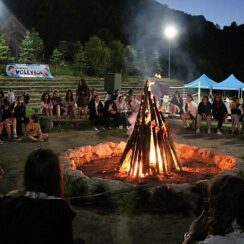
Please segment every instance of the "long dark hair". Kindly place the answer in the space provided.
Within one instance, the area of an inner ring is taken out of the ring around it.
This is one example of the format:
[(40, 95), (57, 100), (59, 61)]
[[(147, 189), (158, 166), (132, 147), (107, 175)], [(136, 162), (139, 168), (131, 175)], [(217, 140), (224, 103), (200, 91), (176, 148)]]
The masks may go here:
[(79, 92), (83, 91), (88, 94), (90, 91), (90, 90), (85, 80), (83, 79), (84, 78), (80, 79), (77, 90), (77, 92)]
[(47, 103), (50, 103), (51, 99), (51, 98), (48, 92), (46, 92), (42, 94), (41, 101), (45, 102), (43, 101), (45, 101), (45, 96), (47, 95), (48, 96)]
[(219, 177), (210, 185), (209, 190), (209, 224), (208, 222), (209, 230), (209, 234), (218, 235), (224, 235), (228, 233), (233, 231), (232, 224), (235, 219), (237, 223), (241, 228), (244, 232), (244, 179), (236, 176), (228, 175), (224, 175), (226, 176)]
[(39, 149), (32, 152), (28, 157), (25, 165), (24, 174), (24, 186), (27, 191), (42, 192), (47, 194), (51, 196), (59, 197), (63, 197), (63, 180), (58, 156), (52, 150), (46, 149)]
[[(66, 101), (74, 101), (73, 94), (72, 90), (69, 89), (66, 93), (65, 100)], [(71, 93), (70, 100), (69, 99), (68, 93), (70, 92)]]

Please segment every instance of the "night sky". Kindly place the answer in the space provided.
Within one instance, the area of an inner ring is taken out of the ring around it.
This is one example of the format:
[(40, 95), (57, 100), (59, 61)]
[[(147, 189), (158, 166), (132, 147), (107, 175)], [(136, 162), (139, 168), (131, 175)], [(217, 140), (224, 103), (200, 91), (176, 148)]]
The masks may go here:
[(236, 21), (238, 25), (244, 24), (244, 0), (156, 0), (161, 3), (168, 5), (168, 7), (173, 9), (180, 10), (193, 15), (204, 15), (207, 20), (211, 21), (216, 24), (218, 24), (222, 27), (226, 25), (230, 25), (232, 21)]

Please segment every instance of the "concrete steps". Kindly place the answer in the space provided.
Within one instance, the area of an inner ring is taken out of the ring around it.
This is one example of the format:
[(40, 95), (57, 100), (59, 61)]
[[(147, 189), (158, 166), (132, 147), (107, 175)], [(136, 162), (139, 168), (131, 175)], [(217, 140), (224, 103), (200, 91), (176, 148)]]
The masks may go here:
[[(29, 103), (31, 107), (40, 107), (40, 101), (41, 95), (45, 92), (49, 92), (50, 94), (56, 89), (58, 90), (61, 97), (64, 98), (67, 90), (71, 89), (75, 95), (75, 93), (78, 86), (78, 79), (72, 78), (56, 78), (52, 80), (38, 79), (24, 79), (4, 78), (0, 78), (0, 90), (3, 90), (6, 96), (9, 89), (13, 89), (16, 97), (23, 94), (26, 90), (31, 98)], [(136, 94), (142, 91), (144, 84), (144, 80), (130, 80), (126, 81), (123, 81), (121, 91), (126, 95), (129, 89), (133, 89)], [(104, 91), (104, 80), (102, 79), (89, 78), (85, 80), (90, 88), (90, 89), (94, 88), (99, 95), (100, 95), (102, 100), (106, 97), (106, 91)]]
[[(67, 90), (71, 89), (75, 95), (75, 93), (78, 86), (78, 82), (79, 78), (69, 77), (63, 77), (57, 78), (51, 80), (45, 79), (26, 79), (4, 78), (0, 78), (0, 90), (3, 90), (6, 96), (9, 89), (12, 88), (14, 92), (16, 97), (23, 94), (25, 91), (29, 93), (31, 99), (29, 103), (31, 107), (40, 107), (40, 102), (41, 96), (44, 92), (48, 92), (52, 95), (53, 90), (57, 89), (61, 97), (64, 98)], [(143, 89), (145, 80), (138, 78), (129, 78), (128, 80), (124, 80), (122, 83), (121, 93), (128, 94), (129, 89), (133, 89), (136, 94), (140, 93)], [(85, 79), (90, 89), (95, 89), (100, 96), (103, 101), (106, 95), (106, 91), (104, 91), (104, 80), (100, 78), (92, 78), (90, 77)], [(176, 87), (183, 86), (181, 82), (173, 80), (164, 80), (163, 83), (172, 86)]]

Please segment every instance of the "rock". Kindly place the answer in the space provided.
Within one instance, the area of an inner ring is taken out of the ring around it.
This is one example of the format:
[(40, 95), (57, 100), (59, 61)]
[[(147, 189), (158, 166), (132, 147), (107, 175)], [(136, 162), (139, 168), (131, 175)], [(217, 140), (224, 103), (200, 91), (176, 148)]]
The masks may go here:
[(116, 156), (121, 156), (126, 146), (126, 142), (122, 141), (116, 146), (116, 147), (113, 152), (113, 155)]
[(207, 163), (213, 163), (214, 152), (212, 150), (203, 148), (200, 148), (198, 151), (198, 153), (201, 157), (202, 160)]
[[(113, 152), (109, 146), (110, 145), (103, 143), (101, 143), (97, 145), (92, 148), (93, 155), (95, 154), (98, 158), (99, 159), (110, 158), (108, 157), (112, 156)], [(94, 161), (94, 158), (93, 159)]]

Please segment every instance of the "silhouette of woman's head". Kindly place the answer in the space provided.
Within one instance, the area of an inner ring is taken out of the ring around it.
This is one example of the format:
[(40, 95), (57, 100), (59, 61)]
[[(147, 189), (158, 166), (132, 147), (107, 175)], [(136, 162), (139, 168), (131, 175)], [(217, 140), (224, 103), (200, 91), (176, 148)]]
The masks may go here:
[(45, 193), (51, 196), (59, 197), (63, 197), (63, 183), (61, 169), (59, 159), (57, 155), (51, 150), (47, 149), (39, 149), (32, 152), (28, 157), (25, 165), (24, 174), (24, 185), (26, 190), (29, 191), (40, 192)]
[(209, 190), (209, 233), (216, 235), (223, 235), (227, 233), (232, 231), (232, 224), (235, 219), (237, 223), (244, 231), (244, 179), (236, 176), (228, 175), (224, 175), (226, 176), (219, 177), (210, 185)]

